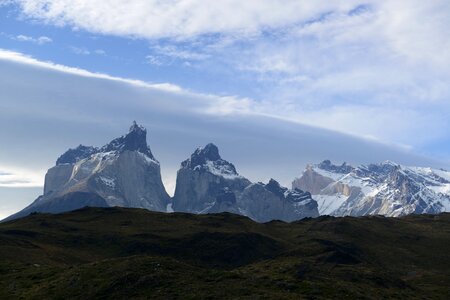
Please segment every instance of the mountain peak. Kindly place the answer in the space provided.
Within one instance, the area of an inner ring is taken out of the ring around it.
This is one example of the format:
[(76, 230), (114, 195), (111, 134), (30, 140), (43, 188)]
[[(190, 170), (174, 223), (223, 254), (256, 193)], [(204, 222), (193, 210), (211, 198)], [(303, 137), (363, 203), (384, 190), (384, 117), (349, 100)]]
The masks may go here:
[(351, 172), (354, 168), (350, 165), (349, 165), (345, 162), (344, 162), (340, 165), (335, 165), (329, 160), (325, 160), (318, 164), (318, 168), (326, 171), (338, 173), (343, 173), (343, 174)]
[(129, 130), (129, 133), (134, 132), (145, 132), (146, 134), (146, 128), (141, 125), (137, 124), (137, 122), (135, 121), (133, 121), (132, 125)]
[(204, 170), (210, 173), (228, 178), (235, 178), (239, 176), (233, 164), (227, 161), (222, 159), (219, 153), (218, 147), (212, 143), (208, 143), (205, 147), (200, 147), (196, 149), (189, 159), (182, 162), (181, 167), (184, 168), (189, 168), (195, 170)]
[(142, 126), (137, 124), (134, 120), (133, 123), (129, 130), (128, 134), (115, 139), (106, 145), (102, 148), (102, 152), (117, 151), (137, 151), (142, 153), (154, 160), (154, 158), (149, 147), (148, 147), (146, 138), (147, 134), (146, 128)]
[(208, 143), (205, 147), (201, 147), (197, 148), (188, 160), (189, 162), (189, 166), (196, 167), (194, 166), (202, 165), (206, 164), (208, 161), (212, 161), (212, 162), (216, 161), (221, 160), (221, 158), (219, 152), (218, 147), (212, 143)]
[(205, 147), (201, 147), (197, 148), (193, 155), (194, 156), (199, 158), (203, 158), (206, 160), (211, 161), (215, 161), (221, 159), (218, 148), (215, 144), (211, 143), (208, 143)]
[(99, 151), (99, 149), (95, 147), (89, 146), (85, 146), (80, 144), (79, 146), (73, 149), (68, 150), (57, 159), (56, 164), (56, 165), (67, 164), (73, 164), (82, 159), (86, 158), (95, 153)]

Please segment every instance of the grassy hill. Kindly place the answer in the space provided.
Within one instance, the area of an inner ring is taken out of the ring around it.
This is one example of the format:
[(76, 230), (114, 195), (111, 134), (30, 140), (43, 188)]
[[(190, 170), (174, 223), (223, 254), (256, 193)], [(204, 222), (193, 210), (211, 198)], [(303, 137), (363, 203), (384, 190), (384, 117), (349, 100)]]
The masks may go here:
[(358, 218), (347, 217), (343, 218), (323, 217), (290, 223), (276, 221), (263, 224), (256, 223), (244, 217), (230, 214), (202, 215), (157, 213), (138, 209), (110, 208), (87, 208), (59, 215), (39, 214), (0, 224), (0, 299), (121, 299), (125, 298), (196, 299), (238, 298), (243, 299), (372, 299), (391, 298), (414, 299), (450, 299), (450, 214), (409, 216), (401, 218), (368, 217)]

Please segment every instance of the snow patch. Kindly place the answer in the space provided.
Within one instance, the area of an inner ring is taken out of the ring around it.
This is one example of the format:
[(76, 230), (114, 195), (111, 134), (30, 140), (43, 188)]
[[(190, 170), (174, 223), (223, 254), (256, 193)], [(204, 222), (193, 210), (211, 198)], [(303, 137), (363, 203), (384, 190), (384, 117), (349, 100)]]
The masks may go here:
[[(214, 163), (214, 161), (206, 161), (205, 166), (209, 172), (215, 175), (220, 176), (227, 179), (234, 179), (241, 178), (241, 176), (235, 173), (235, 171), (228, 165), (219, 165)], [(198, 166), (197, 166), (193, 169), (195, 170)]]
[(342, 205), (348, 198), (347, 196), (340, 194), (336, 194), (338, 195), (312, 195), (312, 198), (317, 201), (318, 205), (319, 214), (322, 215), (330, 215)]
[(100, 176), (98, 177), (102, 183), (110, 188), (114, 189), (116, 186), (115, 179), (113, 178), (109, 178), (104, 176)]

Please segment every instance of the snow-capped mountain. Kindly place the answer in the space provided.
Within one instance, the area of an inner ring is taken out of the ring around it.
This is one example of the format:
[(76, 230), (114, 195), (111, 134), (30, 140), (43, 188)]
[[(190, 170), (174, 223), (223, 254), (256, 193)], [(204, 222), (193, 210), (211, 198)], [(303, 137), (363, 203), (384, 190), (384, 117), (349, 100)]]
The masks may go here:
[(177, 175), (177, 180), (175, 194), (173, 200), (173, 210), (194, 213), (207, 213), (230, 212), (247, 216), (259, 222), (264, 222), (276, 219), (288, 221), (298, 220), (307, 217), (318, 216), (317, 203), (311, 199), (311, 195), (300, 190), (289, 190), (280, 186), (274, 179), (267, 184), (259, 183), (252, 183), (244, 177), (238, 174), (234, 165), (220, 157), (218, 148), (213, 144), (209, 144), (202, 148), (198, 148), (190, 157), (182, 163)]
[(416, 214), (427, 213), (434, 214), (450, 210), (450, 171), (419, 167), (407, 167), (388, 161), (378, 164), (362, 165), (355, 167), (346, 164), (338, 165), (333, 165), (328, 159), (316, 165), (308, 165), (300, 178), (295, 179), (292, 184), (292, 188), (298, 188), (311, 192), (313, 198), (318, 202), (320, 214), (339, 216), (349, 215), (353, 216), (372, 215), (378, 214), (388, 216), (401, 216), (409, 214)]
[(127, 134), (115, 139), (101, 148), (89, 147), (81, 145), (74, 149), (70, 149), (58, 158), (55, 166), (48, 170), (45, 179), (44, 194), (23, 210), (12, 216), (8, 219), (20, 217), (33, 212), (49, 212), (54, 213), (72, 210), (86, 206), (117, 206), (143, 208), (156, 211), (165, 211), (170, 199), (164, 188), (161, 178), (159, 162), (155, 159), (146, 141), (147, 130), (134, 122)]

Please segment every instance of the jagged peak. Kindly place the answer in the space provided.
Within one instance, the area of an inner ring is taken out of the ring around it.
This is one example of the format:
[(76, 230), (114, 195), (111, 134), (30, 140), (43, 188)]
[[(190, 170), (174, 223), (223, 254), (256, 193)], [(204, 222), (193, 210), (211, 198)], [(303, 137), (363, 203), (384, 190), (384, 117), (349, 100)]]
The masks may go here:
[(349, 165), (345, 162), (344, 162), (340, 165), (334, 165), (329, 159), (323, 161), (317, 165), (318, 168), (323, 170), (332, 172), (337, 173), (341, 173), (343, 174), (351, 172), (355, 168), (350, 165)]
[(215, 144), (211, 143), (209, 143), (204, 147), (200, 147), (196, 149), (192, 156), (200, 158), (205, 159), (205, 161), (215, 161), (221, 159), (218, 148)]
[(205, 147), (199, 147), (191, 154), (190, 158), (183, 162), (182, 165), (184, 167), (192, 167), (204, 165), (209, 161), (212, 162), (220, 161), (222, 160), (219, 153), (218, 147), (212, 143), (208, 143)]
[(141, 125), (137, 124), (137, 122), (135, 121), (133, 121), (132, 125), (129, 130), (129, 133), (134, 132), (139, 132), (141, 131), (146, 133), (147, 131), (145, 127)]
[(147, 143), (146, 138), (147, 132), (146, 128), (133, 121), (128, 133), (127, 134), (113, 140), (106, 145), (100, 148), (89, 146), (80, 145), (75, 148), (68, 150), (57, 159), (56, 165), (67, 164), (73, 164), (94, 154), (102, 152), (110, 152), (114, 151), (118, 152), (129, 151), (136, 151), (144, 154), (152, 160), (156, 161)]
[(400, 165), (394, 162), (389, 160), (386, 160), (382, 162), (381, 165), (385, 165), (397, 167), (400, 167)]
[(182, 162), (181, 165), (182, 168), (187, 168), (200, 171), (206, 171), (213, 174), (232, 179), (239, 176), (233, 164), (227, 161), (222, 159), (219, 153), (218, 147), (212, 143), (208, 143), (205, 147), (199, 147), (191, 154), (190, 158)]
[(56, 165), (67, 164), (73, 164), (80, 160), (81, 160), (88, 157), (93, 154), (99, 152), (99, 149), (95, 147), (91, 146), (85, 146), (81, 144), (75, 148), (71, 148), (64, 153), (57, 159), (56, 164)]
[(279, 182), (272, 178), (271, 178), (268, 183), (264, 186), (267, 190), (271, 192), (280, 198), (280, 199), (285, 200), (292, 202), (299, 202), (307, 200), (312, 200), (311, 195), (309, 192), (305, 192), (299, 189), (293, 189), (291, 190), (285, 187), (281, 186)]
[(288, 189), (280, 185), (279, 182), (272, 178), (271, 178), (267, 184), (265, 186), (266, 189), (278, 196), (284, 198), (284, 194)]
[(113, 140), (109, 143), (101, 148), (102, 153), (103, 152), (117, 151), (122, 152), (127, 150), (130, 151), (136, 151), (142, 153), (146, 155), (150, 158), (154, 160), (155, 159), (147, 143), (146, 136), (147, 138), (147, 132), (146, 128), (142, 126), (137, 124), (135, 120), (133, 123), (126, 135), (120, 137)]

